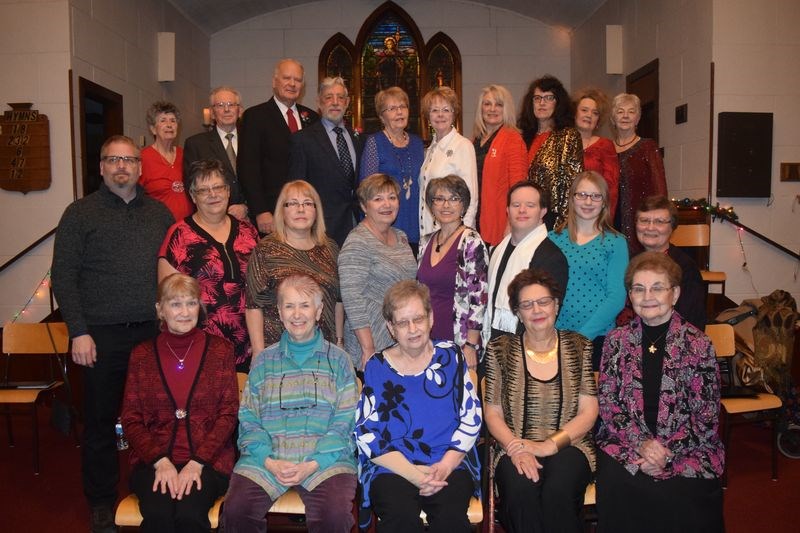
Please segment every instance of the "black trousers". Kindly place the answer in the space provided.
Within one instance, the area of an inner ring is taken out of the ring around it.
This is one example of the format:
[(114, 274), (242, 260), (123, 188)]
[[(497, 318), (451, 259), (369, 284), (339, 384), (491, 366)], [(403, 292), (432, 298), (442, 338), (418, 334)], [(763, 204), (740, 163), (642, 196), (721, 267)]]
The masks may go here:
[(468, 505), (474, 489), (472, 478), (466, 470), (454, 470), (447, 479), (448, 485), (432, 496), (420, 496), (418, 488), (404, 478), (394, 474), (380, 474), (371, 482), (370, 497), (372, 507), (379, 520), (376, 528), (378, 533), (397, 533), (424, 532), (420, 511), (425, 511), (430, 533), (454, 533), (471, 531), (467, 515)]
[(583, 532), (583, 526), (580, 516), (586, 488), (591, 478), (591, 471), (589, 463), (584, 454), (577, 448), (570, 446), (552, 456), (538, 459), (543, 467), (539, 472), (540, 476), (539, 482), (533, 482), (524, 475), (518, 473), (509, 456), (505, 455), (499, 461), (495, 470), (495, 479), (500, 499), (501, 522), (505, 530), (511, 533), (534, 532), (534, 533)]
[(131, 349), (137, 344), (157, 336), (158, 326), (156, 320), (138, 323), (97, 326), (89, 326), (88, 331), (96, 344), (97, 360), (93, 368), (84, 367), (84, 425), (82, 449), (82, 476), (84, 492), (90, 506), (113, 506), (117, 498), (117, 485), (119, 481), (119, 461), (116, 447), (115, 424), (119, 415)]
[(707, 479), (676, 477), (664, 480), (657, 480), (641, 472), (632, 475), (618, 462), (603, 451), (598, 450), (597, 491), (598, 532), (620, 533), (648, 531), (654, 533), (720, 533), (724, 532), (721, 483), (718, 479)]
[[(173, 499), (169, 493), (162, 494), (160, 488), (155, 492), (152, 490), (155, 478), (155, 469), (148, 465), (140, 465), (131, 472), (130, 487), (139, 499), (139, 505), (143, 520), (139, 530), (143, 533), (208, 533), (210, 526), (207, 513), (217, 498), (226, 492), (229, 479), (209, 466), (204, 466), (201, 473), (202, 490), (197, 490), (196, 484), (193, 485), (190, 494), (182, 496), (181, 500)], [(179, 472), (184, 465), (175, 465)]]

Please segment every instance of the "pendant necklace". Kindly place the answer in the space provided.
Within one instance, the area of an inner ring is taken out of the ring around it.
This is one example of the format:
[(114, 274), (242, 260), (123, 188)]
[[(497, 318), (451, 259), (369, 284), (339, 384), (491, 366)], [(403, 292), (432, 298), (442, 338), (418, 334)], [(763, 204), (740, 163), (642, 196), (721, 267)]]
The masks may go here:
[(182, 371), (185, 367), (184, 362), (188, 355), (194, 343), (194, 339), (192, 339), (189, 346), (185, 352), (182, 358), (178, 357), (173, 349), (167, 341), (166, 343), (167, 347), (178, 362), (177, 369)]
[(436, 253), (440, 253), (441, 247), (442, 245), (447, 243), (453, 235), (455, 235), (462, 226), (464, 224), (460, 224), (442, 243), (441, 240), (441, 229), (437, 234), (435, 250)]
[(655, 354), (657, 350), (656, 345), (656, 343), (660, 341), (667, 333), (669, 331), (666, 331), (656, 339), (652, 341), (645, 335), (643, 330), (642, 335), (643, 333), (643, 338), (645, 338), (649, 344), (649, 346), (647, 349), (651, 354)]

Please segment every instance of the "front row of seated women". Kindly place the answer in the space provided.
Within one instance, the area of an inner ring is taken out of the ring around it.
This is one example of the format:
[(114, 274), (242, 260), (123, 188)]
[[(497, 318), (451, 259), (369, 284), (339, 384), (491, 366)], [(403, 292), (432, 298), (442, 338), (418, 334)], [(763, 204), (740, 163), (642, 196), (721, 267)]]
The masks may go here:
[[(157, 309), (165, 327), (160, 337), (134, 349), (123, 406), (123, 422), (132, 447), (131, 487), (140, 498), (144, 531), (208, 531), (207, 510), (228, 485), (223, 514), (226, 532), (266, 531), (266, 512), (291, 486), (305, 503), (308, 531), (347, 532), (354, 525), (353, 506), (358, 478), (362, 486), (361, 504), (377, 515), (377, 532), (424, 531), (419, 511), (426, 511), (430, 531), (468, 531), (467, 510), (470, 497), (478, 494), (480, 468), (475, 447), (482, 421), (482, 407), (460, 348), (452, 342), (432, 339), (433, 313), (428, 288), (412, 279), (398, 282), (386, 292), (381, 315), (395, 343), (368, 358), (359, 401), (351, 356), (323, 338), (317, 325), (323, 306), (320, 286), (305, 274), (286, 277), (278, 287), (278, 312), (285, 329), (279, 342), (262, 351), (255, 359), (239, 407), (239, 460), (234, 467), (232, 440), (237, 402), (232, 345), (196, 328), (200, 312), (198, 283), (177, 273), (161, 281)], [(681, 268), (664, 253), (645, 252), (632, 259), (624, 277), (635, 318), (606, 336), (597, 387), (591, 369), (592, 341), (577, 333), (554, 328), (563, 292), (547, 273), (524, 269), (509, 286), (510, 305), (525, 329), (490, 341), (486, 351), (485, 417), (495, 450), (493, 462), (501, 519), (507, 532), (583, 531), (580, 516), (584, 492), (596, 469), (598, 526), (600, 532), (676, 531), (723, 532), (721, 477), (725, 452), (718, 436), (719, 374), (710, 340), (673, 309), (680, 294)], [(600, 423), (596, 438), (591, 437), (599, 408)]]

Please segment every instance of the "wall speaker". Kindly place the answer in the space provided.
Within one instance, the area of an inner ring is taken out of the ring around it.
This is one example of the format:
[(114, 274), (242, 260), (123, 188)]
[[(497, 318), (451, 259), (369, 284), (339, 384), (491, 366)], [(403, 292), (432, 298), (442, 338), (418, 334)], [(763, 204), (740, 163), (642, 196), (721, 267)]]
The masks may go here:
[(771, 182), (773, 123), (773, 113), (720, 112), (718, 116), (718, 147), (716, 196), (723, 197), (769, 198), (771, 194)]
[(175, 33), (171, 32), (157, 32), (157, 79), (159, 82), (170, 81), (175, 81)]

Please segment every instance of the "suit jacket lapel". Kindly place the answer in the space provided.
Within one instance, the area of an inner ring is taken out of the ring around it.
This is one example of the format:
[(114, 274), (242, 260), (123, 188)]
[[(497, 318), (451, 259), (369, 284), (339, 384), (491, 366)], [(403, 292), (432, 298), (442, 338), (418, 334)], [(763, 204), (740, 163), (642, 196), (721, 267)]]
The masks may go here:
[(215, 158), (219, 160), (223, 163), (224, 168), (234, 176), (237, 176), (235, 169), (231, 165), (224, 145), (215, 127), (209, 134), (209, 139), (211, 152), (213, 153)]

